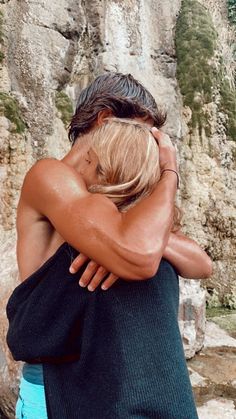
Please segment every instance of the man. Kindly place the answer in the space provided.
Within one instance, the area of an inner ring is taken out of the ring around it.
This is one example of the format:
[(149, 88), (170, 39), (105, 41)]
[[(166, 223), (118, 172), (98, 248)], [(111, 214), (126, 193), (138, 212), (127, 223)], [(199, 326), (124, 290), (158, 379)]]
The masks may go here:
[[(211, 261), (203, 250), (194, 242), (177, 231), (173, 233), (174, 204), (178, 180), (175, 150), (168, 136), (159, 131), (165, 120), (150, 93), (130, 75), (109, 73), (99, 77), (81, 93), (75, 114), (70, 125), (69, 136), (73, 144), (72, 149), (62, 160), (46, 159), (37, 162), (27, 174), (22, 188), (17, 217), (17, 229), (18, 233), (17, 252), (21, 281), (27, 280), (14, 291), (7, 310), (10, 323), (8, 342), (15, 359), (27, 361), (23, 375), (17, 409), (17, 417), (43, 418), (67, 419), (145, 417), (148, 411), (153, 418), (159, 411), (161, 419), (176, 417), (187, 419), (196, 419), (196, 413), (177, 323), (178, 289), (177, 275), (171, 265), (160, 261), (164, 256), (182, 276), (193, 278), (203, 278), (211, 275)], [(103, 124), (105, 118), (111, 115), (124, 118), (134, 118), (144, 121), (151, 128), (159, 147), (161, 177), (152, 194), (139, 202), (125, 213), (121, 213), (109, 199), (102, 195), (89, 193), (87, 188), (97, 181), (98, 159), (89, 149), (89, 136), (94, 126)], [(76, 272), (86, 262), (90, 260), (83, 274), (79, 276), (79, 284), (93, 291), (101, 284), (103, 290), (109, 289), (119, 277), (130, 281), (138, 279), (139, 285), (124, 289), (122, 280), (112, 293), (100, 293), (97, 299), (75, 288), (68, 271), (68, 257), (71, 264), (70, 272)], [(142, 287), (143, 280), (156, 276), (148, 287)], [(176, 395), (180, 381), (184, 393)], [(76, 250), (80, 252), (79, 256), (74, 260)], [(46, 391), (46, 402), (44, 394), (44, 384)]]
[(80, 285), (90, 285), (90, 290), (95, 289), (109, 272), (111, 273), (103, 285), (104, 290), (113, 284), (118, 276), (129, 279), (144, 279), (150, 277), (157, 271), (160, 261), (163, 256), (172, 263), (182, 276), (194, 278), (208, 277), (211, 273), (211, 261), (195, 242), (178, 233), (170, 235), (173, 219), (173, 210), (177, 184), (175, 151), (168, 136), (154, 129), (153, 133), (159, 144), (160, 153), (161, 179), (152, 195), (124, 214), (120, 214), (112, 203), (106, 198), (97, 194), (88, 193), (84, 179), (78, 172), (91, 171), (95, 169), (87, 158), (88, 144), (82, 141), (83, 135), (89, 132), (95, 124), (102, 124), (105, 117), (112, 115), (119, 117), (138, 118), (143, 120), (151, 126), (161, 127), (166, 118), (158, 109), (154, 99), (148, 91), (130, 75), (115, 73), (108, 73), (99, 77), (81, 93), (75, 114), (70, 125), (69, 136), (73, 144), (71, 151), (60, 161), (53, 159), (45, 159), (36, 163), (26, 176), (22, 191), (17, 214), (17, 229), (18, 233), (17, 254), (21, 280), (26, 278), (51, 256), (65, 240), (82, 253), (72, 266), (71, 272), (76, 271), (89, 257), (91, 261), (80, 281)]

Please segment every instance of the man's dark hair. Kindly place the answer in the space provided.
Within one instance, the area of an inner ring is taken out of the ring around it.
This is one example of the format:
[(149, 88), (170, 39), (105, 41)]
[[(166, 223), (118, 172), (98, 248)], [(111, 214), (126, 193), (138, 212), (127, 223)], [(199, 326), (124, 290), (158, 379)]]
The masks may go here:
[(108, 72), (96, 78), (89, 86), (82, 90), (77, 103), (76, 110), (69, 127), (69, 138), (73, 145), (78, 136), (85, 133), (90, 130), (97, 118), (99, 112), (106, 109), (110, 110), (115, 117), (126, 118), (132, 118), (136, 117), (147, 118), (152, 118), (155, 127), (160, 128), (165, 122), (166, 118), (166, 114), (158, 108), (154, 98), (151, 94), (141, 83), (134, 79), (131, 74), (125, 75), (121, 73)]

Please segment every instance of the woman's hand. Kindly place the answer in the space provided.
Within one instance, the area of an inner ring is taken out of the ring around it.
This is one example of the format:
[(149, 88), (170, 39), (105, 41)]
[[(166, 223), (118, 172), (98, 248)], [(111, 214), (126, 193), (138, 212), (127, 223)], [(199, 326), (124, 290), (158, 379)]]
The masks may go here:
[[(110, 273), (103, 267), (98, 265), (95, 261), (91, 260), (83, 254), (79, 254), (73, 262), (70, 267), (70, 271), (72, 274), (77, 272), (86, 262), (90, 261), (81, 277), (79, 282), (80, 286), (84, 287), (88, 287), (88, 290), (93, 291), (102, 283), (101, 288), (104, 290), (109, 288), (117, 281), (118, 277), (112, 273)], [(176, 171), (177, 166), (176, 161), (176, 151), (168, 135), (159, 130), (155, 128), (152, 128), (152, 133), (159, 147), (159, 153), (160, 167), (161, 171), (167, 169), (171, 169), (171, 171)], [(171, 172), (166, 172), (165, 175), (169, 177)]]
[(154, 127), (152, 129), (152, 133), (159, 147), (159, 156), (160, 168), (161, 172), (166, 169), (171, 169), (177, 171), (176, 150), (174, 146), (171, 141), (170, 137), (166, 134)]
[(69, 269), (72, 274), (76, 273), (85, 263), (89, 261), (89, 262), (79, 281), (79, 285), (82, 287), (87, 287), (89, 291), (94, 291), (102, 282), (101, 289), (106, 290), (109, 288), (117, 281), (118, 277), (112, 273), (110, 273), (103, 267), (98, 265), (95, 261), (89, 260), (89, 258), (83, 254), (79, 254), (74, 260), (71, 265)]

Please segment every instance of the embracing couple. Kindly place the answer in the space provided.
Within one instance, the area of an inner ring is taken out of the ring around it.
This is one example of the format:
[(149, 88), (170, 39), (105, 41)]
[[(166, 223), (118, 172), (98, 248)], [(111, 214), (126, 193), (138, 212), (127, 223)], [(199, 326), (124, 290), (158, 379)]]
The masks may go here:
[(165, 115), (159, 110), (153, 97), (133, 76), (106, 72), (81, 92), (69, 130), (72, 148), (62, 160), (44, 159), (36, 163), (25, 177), (17, 212), (17, 255), (21, 284), (14, 290), (7, 307), (9, 326), (7, 341), (14, 358), (24, 362), (16, 413), (16, 418), (41, 419), (124, 419), (129, 418), (196, 419), (197, 415), (178, 326), (179, 283), (178, 274), (186, 278), (204, 278), (211, 275), (211, 260), (198, 244), (180, 232), (180, 212), (175, 205), (176, 190), (179, 182), (175, 149), (168, 136), (159, 130), (165, 122)]

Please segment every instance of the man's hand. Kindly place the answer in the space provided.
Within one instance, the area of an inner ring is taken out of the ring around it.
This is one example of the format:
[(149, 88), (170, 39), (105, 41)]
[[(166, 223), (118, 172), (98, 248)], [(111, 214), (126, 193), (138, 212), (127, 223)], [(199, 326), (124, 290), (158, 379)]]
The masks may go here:
[[(88, 287), (88, 291), (94, 291), (102, 282), (101, 289), (106, 290), (112, 286), (117, 280), (118, 276), (108, 272), (106, 269), (99, 265), (94, 261), (90, 260), (86, 268), (79, 281), (79, 285), (82, 287)], [(74, 260), (71, 265), (69, 269), (72, 274), (76, 273), (85, 263), (89, 261), (88, 257), (80, 253)]]
[[(72, 274), (77, 272), (85, 263), (89, 261), (89, 262), (84, 272), (79, 281), (80, 286), (84, 287), (88, 287), (88, 291), (93, 291), (102, 283), (101, 289), (105, 290), (115, 283), (118, 278), (117, 276), (109, 272), (103, 267), (98, 265), (95, 261), (91, 260), (86, 256), (84, 254), (80, 254), (73, 262), (70, 267), (70, 271)], [(159, 147), (159, 151), (160, 167), (161, 171), (165, 169), (169, 169), (176, 170), (176, 151), (168, 135), (159, 130), (155, 128), (152, 128), (152, 133)]]

